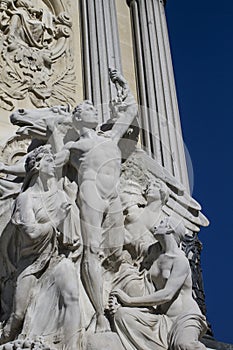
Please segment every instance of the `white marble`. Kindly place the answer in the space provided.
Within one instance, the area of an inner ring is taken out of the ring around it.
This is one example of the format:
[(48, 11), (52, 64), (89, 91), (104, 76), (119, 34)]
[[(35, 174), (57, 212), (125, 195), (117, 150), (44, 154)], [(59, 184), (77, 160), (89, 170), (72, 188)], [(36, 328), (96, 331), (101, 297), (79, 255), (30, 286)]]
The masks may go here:
[[(117, 98), (112, 101), (112, 117), (107, 124), (98, 125), (98, 113), (91, 101), (84, 101), (71, 111), (69, 107), (59, 106), (34, 110), (20, 109), (11, 114), (11, 122), (19, 127), (18, 136), (27, 138), (29, 149), (20, 147), (19, 160), (15, 165), (5, 147), (2, 154), (9, 164), (0, 163), (1, 178), (0, 183), (0, 217), (1, 221), (0, 250), (1, 304), (2, 330), (1, 339), (2, 349), (10, 350), (20, 342), (22, 348), (32, 348), (35, 344), (42, 348), (79, 350), (99, 348), (104, 349), (123, 346), (126, 350), (140, 348), (152, 350), (159, 341), (163, 349), (171, 348), (175, 350), (184, 346), (194, 346), (198, 349), (206, 349), (198, 340), (206, 328), (205, 318), (192, 297), (191, 272), (188, 261), (179, 245), (192, 225), (194, 231), (207, 222), (201, 213), (199, 204), (190, 197), (180, 183), (136, 146), (138, 133), (129, 133), (137, 113), (137, 106), (126, 81), (117, 70), (109, 70), (109, 81), (116, 90)], [(132, 144), (129, 151), (123, 161), (122, 143), (130, 135)], [(15, 149), (21, 144), (16, 139), (8, 148)], [(189, 331), (186, 337), (180, 335), (188, 324)], [(137, 330), (143, 336), (131, 336)], [(184, 213), (188, 202), (190, 210)]]

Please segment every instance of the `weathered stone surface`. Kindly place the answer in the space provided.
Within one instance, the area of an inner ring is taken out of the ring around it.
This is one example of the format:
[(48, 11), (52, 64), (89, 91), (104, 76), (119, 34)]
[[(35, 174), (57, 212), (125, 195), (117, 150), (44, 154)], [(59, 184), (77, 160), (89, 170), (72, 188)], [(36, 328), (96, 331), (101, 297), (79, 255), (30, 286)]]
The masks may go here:
[(85, 350), (110, 350), (108, 349), (115, 350), (122, 350), (124, 349), (121, 343), (117, 334), (111, 332), (107, 332), (107, 333), (98, 334), (94, 334), (88, 337), (87, 341), (87, 345)]
[[(1, 37), (0, 41), (1, 51), (0, 62), (1, 68), (0, 81), (0, 108), (7, 110), (12, 110), (15, 105), (15, 100), (24, 100), (28, 97), (36, 107), (42, 107), (54, 104), (58, 102), (73, 102), (75, 90), (74, 79), (74, 65), (73, 58), (70, 47), (70, 40), (72, 24), (70, 16), (65, 10), (60, 0), (52, 1), (40, 1), (40, 5), (32, 3), (30, 0), (22, 1), (2, 1), (0, 9), (1, 23), (0, 29), (1, 33)], [(60, 70), (61, 65), (64, 68)]]

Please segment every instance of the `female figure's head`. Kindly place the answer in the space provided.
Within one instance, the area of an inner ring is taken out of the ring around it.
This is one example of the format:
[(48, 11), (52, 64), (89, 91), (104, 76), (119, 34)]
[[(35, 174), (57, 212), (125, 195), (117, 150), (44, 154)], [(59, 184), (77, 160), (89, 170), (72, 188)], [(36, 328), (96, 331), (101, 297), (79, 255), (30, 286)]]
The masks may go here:
[(155, 229), (154, 234), (155, 237), (159, 242), (164, 241), (170, 234), (174, 238), (178, 246), (180, 246), (180, 244), (184, 238), (186, 233), (186, 229), (182, 221), (180, 220), (175, 219), (171, 217), (165, 217)]
[(47, 174), (49, 176), (54, 176), (55, 172), (55, 164), (54, 160), (55, 158), (51, 151), (51, 146), (47, 145), (43, 146), (41, 146), (35, 149), (27, 158), (25, 164), (25, 168), (27, 173), (34, 173), (39, 172), (43, 174)]
[(169, 198), (169, 192), (168, 188), (165, 183), (158, 179), (155, 179), (157, 180), (151, 182), (148, 186), (145, 192), (145, 195), (147, 199), (148, 204), (149, 204), (155, 201), (161, 201), (161, 205), (165, 205)]

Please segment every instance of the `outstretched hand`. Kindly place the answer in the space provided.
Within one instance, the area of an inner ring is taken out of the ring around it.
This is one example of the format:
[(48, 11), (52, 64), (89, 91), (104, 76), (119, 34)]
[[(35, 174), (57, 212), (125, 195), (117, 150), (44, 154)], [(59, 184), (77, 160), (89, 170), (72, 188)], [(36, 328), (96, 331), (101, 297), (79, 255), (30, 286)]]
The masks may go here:
[(113, 69), (109, 68), (109, 73), (111, 81), (115, 84), (117, 91), (117, 102), (121, 102), (125, 100), (128, 95), (129, 90), (127, 81), (126, 80), (117, 69)]

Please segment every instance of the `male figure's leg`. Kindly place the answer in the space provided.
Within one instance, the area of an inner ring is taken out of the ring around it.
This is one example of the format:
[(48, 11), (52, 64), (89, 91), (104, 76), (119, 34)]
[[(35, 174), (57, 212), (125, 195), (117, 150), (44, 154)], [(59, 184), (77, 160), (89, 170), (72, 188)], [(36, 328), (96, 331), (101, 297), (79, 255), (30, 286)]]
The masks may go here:
[(116, 258), (120, 257), (123, 248), (124, 240), (124, 219), (122, 207), (121, 202), (119, 196), (111, 201), (109, 205), (103, 225), (102, 242), (101, 246), (107, 254), (112, 254)]
[(104, 212), (106, 207), (106, 203), (99, 195), (96, 190), (95, 183), (92, 181), (87, 181), (80, 187), (79, 198), (79, 203), (81, 223), (81, 228), (83, 240), (83, 255), (81, 265), (81, 274), (83, 283), (87, 293), (96, 311), (97, 315), (96, 332), (104, 332), (110, 330), (109, 324), (104, 315), (103, 290), (103, 282), (100, 257), (101, 250), (100, 246), (102, 237), (102, 224)]
[(56, 285), (62, 298), (63, 303), (65, 311), (64, 316), (64, 322), (63, 326), (64, 330), (64, 347), (73, 350), (77, 350), (80, 335), (81, 327), (80, 311), (79, 298), (79, 290), (78, 281), (74, 265), (68, 258), (64, 258), (55, 268), (53, 273)]

